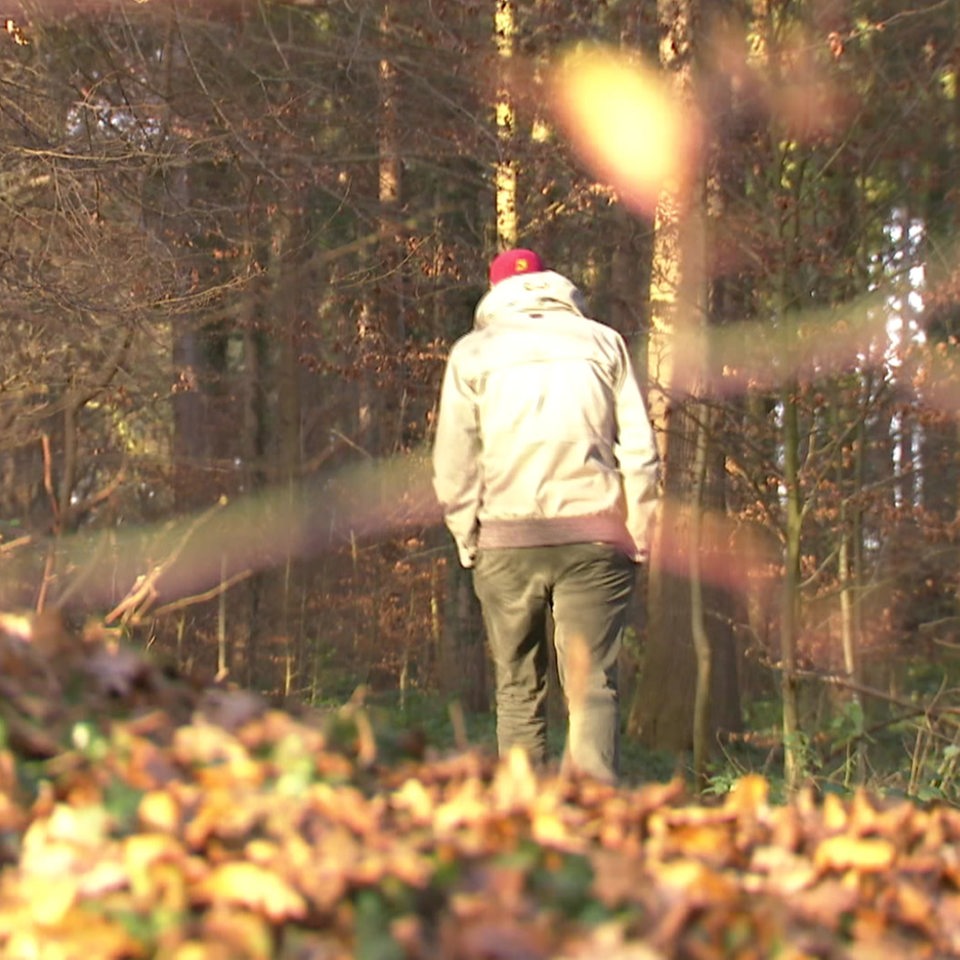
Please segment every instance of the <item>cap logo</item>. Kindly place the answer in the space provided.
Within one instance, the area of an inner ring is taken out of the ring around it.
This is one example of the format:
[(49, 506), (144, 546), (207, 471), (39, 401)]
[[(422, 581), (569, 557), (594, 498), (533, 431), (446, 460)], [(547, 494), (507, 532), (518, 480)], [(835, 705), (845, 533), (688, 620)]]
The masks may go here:
[(488, 274), (490, 282), (492, 286), (509, 277), (539, 272), (543, 270), (542, 262), (538, 254), (528, 249), (510, 249), (502, 252), (495, 257), (490, 266)]

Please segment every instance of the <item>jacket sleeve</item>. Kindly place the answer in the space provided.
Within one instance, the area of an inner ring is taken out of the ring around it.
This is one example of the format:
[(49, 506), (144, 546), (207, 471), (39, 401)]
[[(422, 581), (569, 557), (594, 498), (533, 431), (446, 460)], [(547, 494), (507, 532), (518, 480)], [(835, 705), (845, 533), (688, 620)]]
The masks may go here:
[(615, 452), (621, 473), (626, 509), (626, 525), (636, 548), (634, 558), (638, 563), (648, 558), (654, 516), (659, 498), (659, 456), (653, 431), (625, 343), (620, 339), (623, 361), (623, 371), (615, 398), (617, 433)]
[(453, 350), (447, 364), (442, 385), (433, 456), (434, 489), (443, 511), (444, 520), (456, 543), (461, 564), (469, 569), (475, 562), (478, 528), (477, 516), (480, 504), (482, 477), (480, 463), (480, 438), (475, 406), (470, 390), (461, 377)]

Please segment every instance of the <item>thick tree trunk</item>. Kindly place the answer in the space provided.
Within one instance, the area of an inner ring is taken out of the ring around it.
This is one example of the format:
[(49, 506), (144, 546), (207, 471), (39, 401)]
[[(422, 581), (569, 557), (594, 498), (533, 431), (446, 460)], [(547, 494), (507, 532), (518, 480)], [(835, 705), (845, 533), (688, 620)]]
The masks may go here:
[(452, 557), (448, 560), (446, 584), (446, 600), (443, 621), (441, 664), (442, 687), (448, 697), (460, 703), (466, 711), (485, 714), (490, 708), (487, 677), (488, 665), (480, 607), (473, 588), (472, 575)]
[[(650, 748), (683, 751), (692, 748), (696, 666), (693, 644), (689, 572), (667, 566), (668, 557), (683, 554), (689, 541), (689, 514), (683, 506), (690, 493), (697, 424), (684, 412), (683, 401), (692, 384), (678, 377), (676, 339), (685, 328), (698, 329), (705, 317), (705, 282), (702, 271), (702, 198), (692, 189), (681, 194), (669, 188), (662, 194), (656, 215), (651, 280), (651, 329), (648, 350), (648, 406), (660, 448), (665, 499), (654, 530), (648, 581), (648, 632), (643, 674), (629, 714), (628, 729)], [(675, 92), (683, 99), (692, 96), (693, 50), (699, 7), (697, 0), (663, 0), (658, 4), (661, 32), (661, 64), (671, 75)]]
[[(664, 504), (656, 527), (649, 574), (649, 626), (643, 674), (629, 716), (628, 729), (653, 748), (677, 751), (695, 750), (695, 764), (701, 775), (717, 732), (740, 729), (737, 655), (731, 623), (731, 601), (726, 587), (710, 581), (709, 573), (718, 567), (724, 546), (706, 533), (705, 517), (722, 517), (725, 506), (725, 463), (709, 428), (709, 356), (695, 356), (695, 344), (709, 344), (704, 334), (708, 325), (726, 319), (721, 287), (711, 284), (706, 271), (707, 194), (712, 194), (711, 212), (722, 208), (720, 176), (715, 170), (707, 180), (707, 157), (701, 157), (693, 175), (676, 191), (664, 191), (657, 211), (651, 279), (651, 330), (647, 359), (649, 405), (663, 460)], [(693, 99), (693, 73), (700, 12), (697, 0), (660, 3), (661, 64), (672, 76), (676, 95), (687, 103)]]

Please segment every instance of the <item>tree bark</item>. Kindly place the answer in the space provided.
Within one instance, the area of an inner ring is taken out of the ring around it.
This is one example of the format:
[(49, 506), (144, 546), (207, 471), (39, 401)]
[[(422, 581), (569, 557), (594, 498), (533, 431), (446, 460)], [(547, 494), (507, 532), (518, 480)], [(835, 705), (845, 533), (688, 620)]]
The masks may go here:
[(710, 751), (710, 715), (712, 655), (710, 638), (706, 623), (701, 558), (704, 547), (702, 532), (703, 525), (704, 497), (710, 437), (708, 408), (702, 403), (699, 410), (691, 504), (691, 525), (689, 551), (690, 563), (689, 571), (691, 588), (691, 629), (696, 659), (696, 681), (693, 718), (693, 773), (697, 789), (701, 790), (707, 785), (707, 762)]
[(799, 474), (800, 440), (798, 401), (792, 394), (792, 387), (788, 386), (783, 392), (784, 418), (784, 482), (786, 501), (786, 519), (784, 564), (785, 568), (781, 616), (779, 662), (781, 683), (783, 748), (785, 785), (789, 793), (796, 793), (807, 775), (808, 757), (800, 723), (799, 684), (797, 673), (797, 645), (799, 630), (802, 525), (803, 503)]
[[(689, 515), (683, 506), (690, 493), (696, 442), (696, 424), (684, 409), (684, 399), (693, 384), (677, 371), (677, 341), (683, 330), (696, 331), (705, 320), (706, 302), (702, 247), (704, 240), (702, 198), (694, 177), (681, 195), (675, 186), (663, 191), (656, 214), (651, 280), (650, 335), (648, 350), (648, 406), (660, 449), (665, 500), (655, 526), (649, 563), (648, 600), (648, 633), (643, 671), (628, 719), (628, 730), (651, 748), (680, 751), (692, 748), (696, 666), (692, 634), (690, 582), (688, 572), (668, 567), (668, 557), (684, 553), (689, 542)], [(658, 5), (661, 33), (661, 66), (670, 74), (676, 95), (687, 101), (693, 96), (694, 47), (699, 11), (699, 0), (662, 0)]]
[(498, 154), (495, 170), (495, 213), (497, 249), (501, 250), (517, 246), (519, 233), (517, 206), (517, 163), (514, 153), (514, 141), (517, 120), (515, 107), (509, 88), (509, 71), (516, 43), (516, 9), (514, 0), (496, 0), (494, 19), (494, 40), (497, 57), (498, 83), (495, 104), (495, 114)]

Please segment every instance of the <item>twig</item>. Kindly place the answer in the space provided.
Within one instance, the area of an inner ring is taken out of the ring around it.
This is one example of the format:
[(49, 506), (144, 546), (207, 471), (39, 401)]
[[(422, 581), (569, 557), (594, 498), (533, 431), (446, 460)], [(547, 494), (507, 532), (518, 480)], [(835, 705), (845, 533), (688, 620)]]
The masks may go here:
[(8, 542), (4, 544), (0, 544), (0, 556), (19, 548), (20, 547), (28, 545), (33, 542), (33, 535), (25, 535)]
[(52, 455), (49, 435), (45, 432), (40, 437), (42, 453), (43, 469), (43, 485), (50, 501), (52, 513), (54, 518), (55, 526), (59, 527), (60, 519), (59, 503), (54, 490), (52, 474)]
[(124, 454), (123, 461), (114, 477), (102, 488), (94, 493), (84, 500), (70, 507), (70, 518), (81, 516), (107, 500), (111, 497), (126, 479), (126, 454)]
[(222, 497), (213, 507), (194, 518), (168, 557), (155, 565), (145, 574), (139, 575), (127, 595), (104, 617), (104, 622), (108, 624), (120, 619), (124, 622), (139, 623), (158, 596), (156, 585), (159, 579), (179, 558), (191, 538), (206, 521), (227, 504), (227, 497)]
[(345, 435), (340, 431), (332, 428), (329, 433), (334, 437), (369, 459), (374, 459), (372, 454), (366, 449)]
[(814, 671), (798, 670), (796, 675), (800, 678), (818, 680), (829, 685), (845, 689), (889, 703), (902, 708), (908, 712), (908, 716), (923, 714), (939, 717), (955, 717), (960, 714), (960, 706), (944, 706), (940, 707), (933, 704), (922, 706), (910, 701), (890, 694), (880, 689), (857, 683), (842, 675), (821, 673)]
[(248, 569), (233, 575), (209, 590), (173, 601), (156, 608), (151, 615), (155, 618), (175, 611), (197, 603), (201, 603), (215, 598), (224, 593), (233, 586), (251, 576), (253, 571)]

